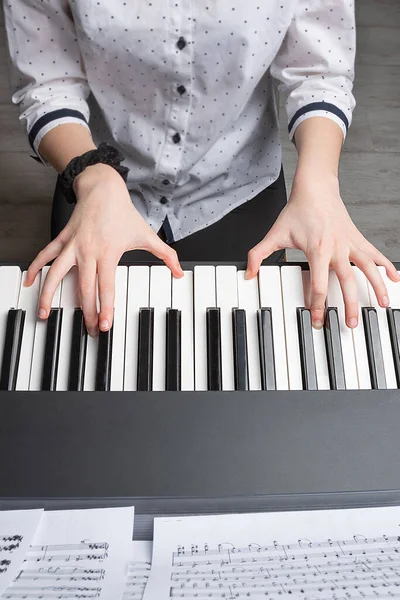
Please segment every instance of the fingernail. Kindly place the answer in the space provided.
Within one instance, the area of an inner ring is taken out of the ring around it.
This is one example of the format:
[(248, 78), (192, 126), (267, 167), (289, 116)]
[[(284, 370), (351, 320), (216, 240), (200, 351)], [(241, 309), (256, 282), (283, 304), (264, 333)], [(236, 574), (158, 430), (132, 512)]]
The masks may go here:
[(109, 324), (108, 320), (105, 319), (100, 322), (100, 328), (103, 330), (107, 330), (109, 328)]
[(348, 323), (349, 325), (349, 327), (353, 328), (357, 326), (357, 319), (353, 317), (354, 318), (350, 318)]
[(245, 272), (244, 279), (249, 279), (250, 277), (250, 273), (247, 269)]
[(45, 318), (46, 316), (46, 310), (44, 308), (40, 308), (38, 312), (39, 319), (40, 318)]
[(396, 276), (397, 280), (400, 280), (400, 273), (398, 272), (396, 272)]
[(314, 321), (313, 324), (314, 328), (319, 330), (320, 329), (324, 326), (323, 325), (322, 321), (318, 320), (316, 321)]
[(384, 306), (388, 306), (389, 304), (389, 300), (388, 296), (383, 296), (382, 299), (382, 303)]
[(96, 337), (98, 336), (98, 332), (97, 328), (92, 328), (88, 330), (88, 332), (91, 337)]

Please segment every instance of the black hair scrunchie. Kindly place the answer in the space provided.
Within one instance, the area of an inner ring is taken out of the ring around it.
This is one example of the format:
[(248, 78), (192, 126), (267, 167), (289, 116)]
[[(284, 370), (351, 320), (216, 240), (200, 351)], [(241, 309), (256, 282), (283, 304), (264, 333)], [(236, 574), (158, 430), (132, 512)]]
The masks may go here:
[(64, 170), (59, 176), (60, 184), (66, 199), (71, 204), (76, 203), (76, 197), (72, 186), (75, 177), (83, 171), (87, 166), (91, 166), (98, 163), (103, 163), (112, 166), (121, 176), (126, 183), (129, 171), (129, 168), (120, 164), (125, 158), (119, 150), (105, 142), (101, 142), (97, 149), (88, 151), (79, 156), (72, 158)]

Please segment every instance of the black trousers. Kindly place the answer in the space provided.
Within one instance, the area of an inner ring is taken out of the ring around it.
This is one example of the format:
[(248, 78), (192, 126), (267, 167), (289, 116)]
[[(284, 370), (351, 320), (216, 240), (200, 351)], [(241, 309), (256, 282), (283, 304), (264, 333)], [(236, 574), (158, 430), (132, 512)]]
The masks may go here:
[[(286, 203), (287, 199), (283, 167), (276, 181), (253, 198), (233, 210), (215, 223), (179, 241), (170, 243), (177, 253), (180, 261), (242, 262), (247, 260), (247, 252), (262, 239), (272, 226)], [(53, 240), (64, 227), (72, 214), (73, 206), (66, 201), (57, 182), (53, 203), (51, 226), (51, 234)], [(154, 262), (155, 257), (146, 251), (137, 250), (125, 253), (124, 258), (133, 262)], [(270, 256), (264, 263), (273, 263), (283, 260), (284, 251), (279, 251)], [(166, 234), (162, 227), (158, 235), (166, 242)]]

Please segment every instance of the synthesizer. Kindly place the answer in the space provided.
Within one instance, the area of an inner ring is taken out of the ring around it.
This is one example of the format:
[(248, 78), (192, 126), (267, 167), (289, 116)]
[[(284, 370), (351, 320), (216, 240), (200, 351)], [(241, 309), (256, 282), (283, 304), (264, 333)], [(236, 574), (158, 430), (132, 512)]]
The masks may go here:
[(152, 264), (121, 263), (117, 270), (113, 329), (94, 338), (87, 335), (79, 302), (76, 270), (72, 270), (61, 283), (53, 299), (49, 320), (37, 319), (37, 305), (47, 266), (29, 289), (23, 285), (26, 271), (21, 265), (0, 265), (0, 507), (113, 505), (134, 501), (139, 513), (258, 510), (395, 503), (400, 499), (400, 358), (400, 288), (384, 275), (392, 305), (387, 310), (380, 307), (370, 284), (360, 270), (353, 266), (359, 293), (359, 325), (351, 331), (345, 324), (343, 299), (336, 274), (330, 271), (324, 328), (312, 329), (309, 309), (310, 277), (307, 264), (263, 265), (256, 279), (244, 279), (245, 264), (182, 264), (185, 274), (180, 280), (172, 277), (168, 268), (156, 262)]

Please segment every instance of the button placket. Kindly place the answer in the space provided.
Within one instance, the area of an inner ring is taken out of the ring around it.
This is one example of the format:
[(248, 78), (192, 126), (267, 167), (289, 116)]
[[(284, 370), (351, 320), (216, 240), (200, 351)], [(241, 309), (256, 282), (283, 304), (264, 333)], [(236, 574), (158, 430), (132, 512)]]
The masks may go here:
[[(189, 42), (192, 33), (193, 21), (187, 17), (192, 17), (192, 0), (175, 0), (170, 10), (170, 19), (169, 30), (175, 33), (175, 47), (171, 47), (171, 71), (178, 73), (177, 78), (171, 85), (170, 108), (168, 123), (167, 137), (159, 163), (160, 182), (162, 188), (160, 200), (167, 197), (167, 202), (171, 200), (182, 158), (182, 150), (189, 117), (190, 94), (183, 82), (191, 82), (191, 66), (192, 52)], [(169, 43), (174, 39), (170, 34)], [(169, 184), (164, 183), (168, 178)]]

